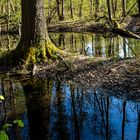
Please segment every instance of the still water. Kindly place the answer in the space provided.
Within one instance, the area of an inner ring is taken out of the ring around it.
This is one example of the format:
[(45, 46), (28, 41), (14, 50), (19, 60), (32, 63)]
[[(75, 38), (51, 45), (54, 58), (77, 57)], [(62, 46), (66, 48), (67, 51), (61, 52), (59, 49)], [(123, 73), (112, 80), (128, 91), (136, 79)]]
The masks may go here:
[(56, 34), (52, 33), (50, 33), (50, 36), (54, 43), (63, 50), (65, 50), (73, 53), (82, 54), (87, 56), (102, 57), (115, 57), (119, 58), (132, 57), (138, 57), (136, 56), (140, 55), (140, 50), (139, 46), (140, 44), (140, 40), (138, 40), (130, 38), (124, 38), (119, 36), (113, 37), (107, 37), (102, 35), (96, 34), (87, 34), (63, 33)]
[[(110, 57), (124, 58), (127, 57), (136, 57), (140, 56), (140, 40), (135, 39), (131, 38), (124, 38), (119, 36), (113, 37), (108, 37), (98, 34), (84, 33), (86, 34), (76, 33), (51, 33), (49, 34), (51, 38), (51, 39), (56, 45), (58, 47), (65, 51), (70, 52), (76, 55), (83, 55), (92, 57), (105, 57), (103, 58)], [(0, 56), (4, 53), (13, 49), (17, 46), (19, 39), (19, 37), (17, 36), (0, 36)]]
[[(129, 100), (121, 99), (108, 95), (107, 91), (103, 91), (99, 89), (90, 89), (86, 90), (70, 82), (66, 83), (62, 83), (55, 81), (48, 80), (30, 79), (25, 82), (18, 82), (9, 78), (1, 79), (0, 88), (1, 92), (0, 93), (1, 94), (5, 95), (6, 99), (5, 104), (1, 103), (0, 107), (1, 111), (0, 115), (1, 117), (1, 122), (6, 112), (9, 123), (16, 118), (17, 119), (22, 119), (24, 123), (24, 128), (11, 127), (8, 132), (10, 140), (104, 140), (108, 139), (113, 140), (118, 140), (122, 139), (127, 140), (138, 140), (139, 133), (140, 109), (140, 103)], [(4, 111), (4, 105), (6, 110)]]
[[(126, 100), (124, 97), (118, 98), (114, 96), (109, 96), (110, 91), (105, 91), (99, 88), (97, 89), (85, 89), (71, 82), (60, 83), (60, 82), (47, 79), (35, 79), (29, 78), (24, 81), (6, 76), (0, 76), (0, 95), (4, 96), (6, 100), (0, 103), (0, 126), (7, 115), (7, 123), (11, 123), (14, 119), (21, 119), (24, 123), (24, 127), (20, 128), (14, 125), (9, 128), (7, 132), (10, 140), (121, 140), (140, 140), (140, 102), (136, 102), (131, 100)], [(99, 35), (72, 33), (49, 33), (52, 40), (57, 46), (63, 50), (68, 51), (76, 55), (83, 55), (91, 57), (115, 57), (119, 58), (132, 57), (137, 57), (140, 53), (140, 40), (124, 38), (118, 36), (114, 37), (108, 37)], [(16, 47), (19, 37), (7, 36), (0, 36), (0, 55), (3, 55)]]

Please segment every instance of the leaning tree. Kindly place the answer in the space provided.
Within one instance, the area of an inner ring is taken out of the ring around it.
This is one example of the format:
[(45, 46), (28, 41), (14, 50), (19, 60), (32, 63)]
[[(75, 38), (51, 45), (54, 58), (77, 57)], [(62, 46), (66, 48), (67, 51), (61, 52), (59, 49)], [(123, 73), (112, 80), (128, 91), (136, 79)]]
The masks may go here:
[(46, 20), (44, 4), (44, 0), (21, 0), (22, 17), (21, 32), (21, 36), (20, 40), (16, 49), (11, 53), (14, 60), (16, 57), (16, 63), (23, 62), (24, 64), (35, 63), (38, 61), (41, 61), (46, 62), (48, 58), (49, 59), (55, 58), (54, 57), (53, 53), (58, 54), (62, 53), (62, 51), (57, 48), (51, 41), (48, 35)]

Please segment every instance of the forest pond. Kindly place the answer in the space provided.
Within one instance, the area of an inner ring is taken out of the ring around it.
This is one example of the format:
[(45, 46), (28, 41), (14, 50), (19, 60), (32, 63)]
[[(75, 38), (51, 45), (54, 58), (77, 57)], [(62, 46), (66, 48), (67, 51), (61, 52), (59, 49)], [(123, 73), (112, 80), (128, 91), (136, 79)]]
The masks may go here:
[[(92, 57), (115, 57), (120, 58), (129, 57), (137, 57), (140, 53), (140, 47), (139, 49), (140, 42), (139, 40), (131, 38), (125, 38), (118, 36), (114, 37), (112, 36), (108, 36), (100, 34), (82, 33), (50, 33), (51, 40), (55, 43), (55, 45), (65, 51), (70, 52), (74, 54), (78, 55), (78, 54)], [(3, 52), (4, 53), (15, 48), (17, 45), (19, 38), (18, 36), (7, 36), (1, 35), (0, 38), (0, 54), (1, 56)]]
[[(108, 91), (99, 88), (91, 89), (86, 89), (73, 83), (72, 81), (63, 82), (47, 79), (38, 79), (29, 77), (26, 79), (22, 80), (16, 77), (11, 78), (7, 75), (0, 75), (0, 95), (4, 95), (6, 100), (0, 103), (0, 124), (2, 123), (6, 114), (7, 117), (7, 123), (11, 123), (14, 119), (21, 119), (24, 123), (24, 127), (20, 129), (17, 125), (12, 125), (7, 132), (10, 140), (121, 140), (138, 140), (140, 137), (140, 102), (138, 102), (121, 97), (109, 96)], [(121, 58), (128, 57), (135, 57), (140, 54), (138, 49), (140, 42), (139, 40), (123, 38), (118, 36), (114, 37), (108, 37), (90, 34), (60, 33), (55, 34), (51, 32), (50, 36), (54, 43), (62, 49), (77, 54), (75, 55), (82, 54), (91, 57), (117, 57)], [(0, 36), (1, 40), (0, 44), (1, 50), (0, 56), (2, 55), (16, 46), (18, 42), (18, 37), (6, 36)]]

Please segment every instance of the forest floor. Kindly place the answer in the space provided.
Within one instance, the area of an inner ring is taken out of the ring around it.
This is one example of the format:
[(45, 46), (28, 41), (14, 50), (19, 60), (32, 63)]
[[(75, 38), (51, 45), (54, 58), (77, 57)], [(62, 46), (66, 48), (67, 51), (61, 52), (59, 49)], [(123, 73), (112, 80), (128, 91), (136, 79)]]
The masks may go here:
[(70, 57), (65, 59), (65, 62), (70, 66), (68, 67), (67, 68), (64, 62), (57, 61), (54, 63), (50, 65), (38, 65), (37, 68), (36, 73), (34, 77), (37, 78), (47, 78), (60, 81), (63, 82), (67, 81), (72, 82), (81, 86), (88, 89), (93, 88), (100, 88), (106, 90), (111, 91), (111, 94), (114, 94), (118, 96), (123, 96), (123, 97), (135, 100), (140, 101), (140, 59), (111, 59), (95, 58), (91, 58), (83, 56), (77, 57)]

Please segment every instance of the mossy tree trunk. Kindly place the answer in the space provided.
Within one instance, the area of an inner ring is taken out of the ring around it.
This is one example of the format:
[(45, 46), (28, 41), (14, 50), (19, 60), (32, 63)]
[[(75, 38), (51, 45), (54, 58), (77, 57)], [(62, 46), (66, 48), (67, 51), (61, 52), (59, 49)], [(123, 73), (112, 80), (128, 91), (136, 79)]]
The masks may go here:
[(59, 51), (51, 41), (48, 35), (46, 21), (44, 9), (44, 1), (42, 0), (21, 0), (22, 10), (22, 17), (21, 34), (21, 38), (19, 43), (15, 51), (14, 50), (14, 54), (16, 54), (16, 59), (18, 59), (26, 64), (31, 63), (36, 63), (38, 59), (39, 60), (44, 62), (48, 59), (46, 58), (52, 58), (52, 51), (58, 52)]

